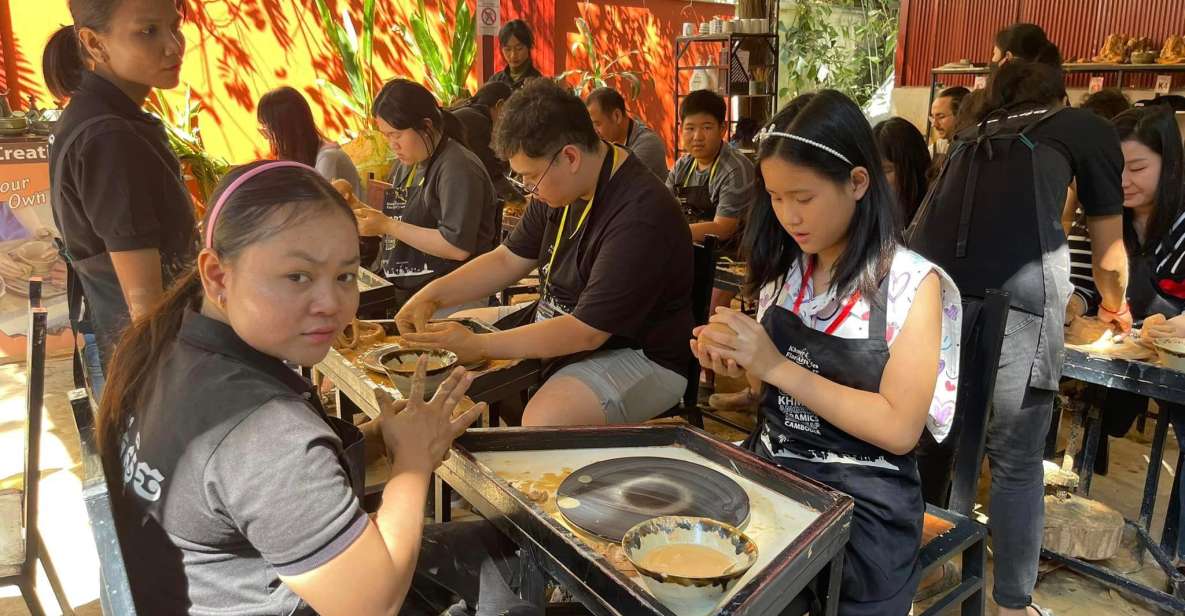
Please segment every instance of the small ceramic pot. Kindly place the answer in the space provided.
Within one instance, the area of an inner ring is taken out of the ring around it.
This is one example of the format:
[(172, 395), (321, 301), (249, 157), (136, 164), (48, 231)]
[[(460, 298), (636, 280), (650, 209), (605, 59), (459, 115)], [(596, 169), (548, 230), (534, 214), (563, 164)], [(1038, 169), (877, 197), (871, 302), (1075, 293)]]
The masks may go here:
[(1185, 338), (1161, 338), (1155, 340), (1154, 343), (1159, 355), (1162, 365), (1170, 369), (1185, 372)]
[(412, 379), (419, 356), (428, 355), (430, 365), (425, 374), (424, 391), (425, 397), (430, 398), (452, 370), (458, 363), (458, 358), (453, 352), (437, 349), (401, 349), (384, 355), (382, 364), (393, 385), (405, 398), (410, 396)]

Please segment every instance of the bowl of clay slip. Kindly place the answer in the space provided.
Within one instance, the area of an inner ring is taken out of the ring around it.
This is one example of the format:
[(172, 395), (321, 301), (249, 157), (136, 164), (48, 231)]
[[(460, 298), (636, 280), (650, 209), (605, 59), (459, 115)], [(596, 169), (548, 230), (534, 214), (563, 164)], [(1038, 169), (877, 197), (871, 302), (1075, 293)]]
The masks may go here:
[(742, 532), (733, 526), (707, 518), (684, 516), (660, 516), (636, 525), (623, 535), (622, 544), (625, 555), (641, 576), (650, 592), (667, 607), (680, 614), (708, 614), (737, 582), (757, 562), (758, 550), (756, 544)]

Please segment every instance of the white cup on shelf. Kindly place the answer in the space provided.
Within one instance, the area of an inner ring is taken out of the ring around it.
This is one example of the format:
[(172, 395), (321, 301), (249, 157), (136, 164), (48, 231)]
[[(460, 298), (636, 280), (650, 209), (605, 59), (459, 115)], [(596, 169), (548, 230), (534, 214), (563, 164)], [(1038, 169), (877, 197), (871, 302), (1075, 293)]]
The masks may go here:
[(689, 22), (683, 23), (682, 32), (684, 37), (689, 37), (693, 36), (697, 34), (697, 27), (695, 23)]

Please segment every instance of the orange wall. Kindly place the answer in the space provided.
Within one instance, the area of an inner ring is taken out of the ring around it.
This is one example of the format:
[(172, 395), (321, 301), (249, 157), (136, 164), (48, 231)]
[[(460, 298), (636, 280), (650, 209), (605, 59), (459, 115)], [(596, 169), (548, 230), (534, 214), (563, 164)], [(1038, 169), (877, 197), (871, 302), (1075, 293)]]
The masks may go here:
[[(256, 131), (255, 103), (265, 91), (286, 84), (302, 90), (313, 104), (315, 115), (329, 136), (338, 137), (348, 122), (342, 107), (315, 83), (321, 77), (344, 85), (344, 77), (321, 28), (313, 0), (186, 0), (191, 8), (185, 30), (188, 46), (182, 76), (183, 87), (169, 94), (176, 102), (187, 84), (205, 107), (200, 123), (208, 150), (237, 163), (263, 154), (265, 145)], [(615, 0), (593, 3), (574, 0), (502, 0), (503, 21), (520, 17), (532, 24), (538, 41), (534, 60), (541, 71), (550, 75), (587, 64), (582, 52), (570, 49), (578, 36), (574, 18), (582, 14), (590, 23), (600, 55), (608, 61), (634, 49), (642, 52), (625, 63), (624, 68), (643, 73), (641, 98), (630, 102), (630, 109), (671, 143), (674, 124), (674, 39), (684, 22), (732, 14), (733, 6), (682, 0)], [(15, 82), (26, 95), (31, 92), (48, 104), (40, 70), (41, 46), (58, 26), (71, 21), (64, 1), (0, 0), (10, 5), (19, 71)], [(422, 66), (390, 28), (403, 22), (415, 4), (407, 0), (379, 0), (375, 46), (378, 77), (387, 78), (400, 75), (422, 80)], [(347, 6), (358, 24), (363, 0), (330, 0), (337, 14)], [(425, 0), (431, 11), (444, 4), (450, 13), (454, 0)], [(614, 84), (627, 91), (626, 84)]]

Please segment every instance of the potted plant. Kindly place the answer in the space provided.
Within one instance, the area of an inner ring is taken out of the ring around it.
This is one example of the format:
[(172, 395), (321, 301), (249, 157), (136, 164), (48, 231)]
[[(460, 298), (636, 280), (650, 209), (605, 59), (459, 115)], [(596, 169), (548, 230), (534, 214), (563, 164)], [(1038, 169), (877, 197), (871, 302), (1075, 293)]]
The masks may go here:
[(470, 95), (466, 84), (476, 56), (476, 30), (475, 17), (466, 0), (457, 0), (454, 13), (455, 23), (448, 46), (448, 57), (442, 52), (446, 45), (435, 34), (448, 26), (443, 11), (437, 16), (438, 24), (434, 24), (427, 11), (423, 0), (418, 0), (416, 12), (410, 16), (408, 25), (398, 29), (406, 45), (423, 64), (430, 88), (443, 106), (449, 107)]
[(206, 153), (198, 122), (198, 117), (202, 108), (200, 102), (193, 99), (190, 88), (186, 87), (183, 97), (177, 106), (170, 106), (160, 90), (152, 90), (147, 101), (147, 108), (163, 122), (170, 148), (180, 161), (185, 182), (194, 200), (196, 217), (200, 219), (204, 214), (205, 205), (217, 184), (229, 169), (229, 165), (225, 160), (212, 157)]
[(341, 147), (354, 163), (361, 177), (387, 178), (393, 162), (393, 156), (385, 139), (374, 127), (372, 113), (374, 98), (377, 89), (373, 61), (373, 38), (375, 19), (375, 0), (364, 0), (361, 37), (357, 32), (346, 8), (342, 9), (341, 22), (335, 20), (325, 0), (316, 0), (323, 28), (342, 63), (342, 67), (349, 85), (348, 91), (326, 79), (318, 79), (316, 83), (349, 111), (354, 126), (346, 134), (351, 139)]
[(577, 17), (575, 21), (580, 38), (572, 44), (572, 52), (583, 50), (588, 59), (588, 68), (566, 70), (555, 78), (557, 82), (572, 84), (568, 81), (570, 77), (579, 77), (573, 89), (576, 95), (583, 97), (589, 90), (606, 86), (610, 80), (624, 80), (630, 84), (632, 97), (636, 99), (640, 94), (641, 82), (639, 74), (634, 71), (615, 70), (613, 69), (630, 57), (640, 55), (640, 51), (635, 50), (621, 55), (606, 64), (597, 52), (591, 31), (584, 17)]

